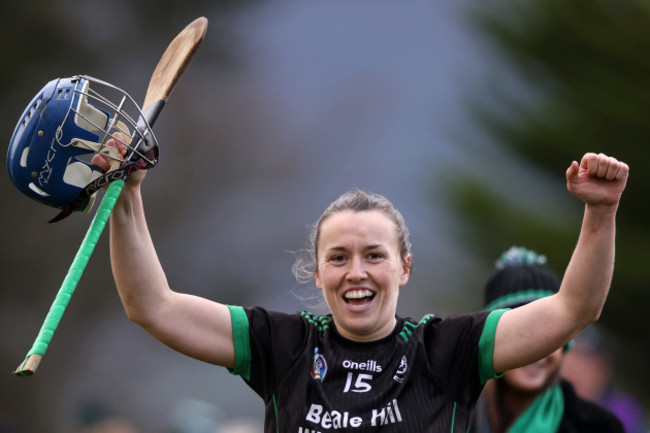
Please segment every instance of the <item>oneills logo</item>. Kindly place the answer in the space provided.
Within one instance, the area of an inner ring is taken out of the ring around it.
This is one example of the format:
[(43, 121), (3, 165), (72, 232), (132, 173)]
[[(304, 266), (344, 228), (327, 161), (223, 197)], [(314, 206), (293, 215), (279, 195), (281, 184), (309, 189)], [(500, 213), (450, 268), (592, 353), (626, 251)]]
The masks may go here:
[(362, 362), (358, 362), (349, 360), (345, 360), (342, 362), (342, 366), (347, 369), (352, 370), (364, 371), (378, 373), (382, 373), (382, 366), (378, 364), (375, 360), (369, 360)]

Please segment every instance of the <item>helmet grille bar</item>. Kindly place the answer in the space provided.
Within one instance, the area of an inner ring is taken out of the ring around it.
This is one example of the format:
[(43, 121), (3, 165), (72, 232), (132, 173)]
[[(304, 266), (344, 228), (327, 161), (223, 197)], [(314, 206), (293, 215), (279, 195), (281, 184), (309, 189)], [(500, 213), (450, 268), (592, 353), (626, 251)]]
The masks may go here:
[[(75, 91), (100, 104), (110, 109), (115, 114), (107, 128), (100, 128), (89, 120), (98, 130), (103, 131), (104, 135), (100, 142), (103, 148), (107, 139), (116, 137), (112, 136), (112, 132), (120, 132), (131, 137), (130, 143), (120, 139), (117, 140), (129, 149), (130, 153), (127, 159), (132, 159), (133, 154), (144, 160), (149, 164), (154, 164), (157, 162), (150, 159), (147, 154), (143, 153), (138, 150), (138, 143), (143, 142), (153, 142), (157, 144), (157, 141), (150, 126), (146, 121), (137, 103), (124, 91), (110, 84), (98, 79), (87, 76), (80, 76), (90, 81), (116, 91), (122, 95), (120, 101), (117, 105), (107, 98), (89, 86), (85, 91), (77, 89)], [(137, 121), (123, 108), (127, 104), (132, 107), (135, 107), (138, 115)], [(133, 127), (133, 132), (120, 126), (125, 124), (119, 121), (120, 117), (125, 120), (127, 124)], [(80, 116), (86, 118), (82, 113)]]

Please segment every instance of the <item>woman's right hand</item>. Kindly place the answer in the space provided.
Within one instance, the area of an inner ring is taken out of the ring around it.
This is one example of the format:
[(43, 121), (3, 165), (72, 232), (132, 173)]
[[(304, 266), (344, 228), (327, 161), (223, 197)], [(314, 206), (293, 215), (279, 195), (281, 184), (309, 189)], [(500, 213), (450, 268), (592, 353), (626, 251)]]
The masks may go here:
[[(113, 135), (114, 138), (109, 139), (105, 145), (116, 149), (122, 159), (126, 157), (128, 147), (123, 143), (130, 143), (131, 138), (124, 134), (118, 132)], [(105, 172), (109, 171), (112, 160), (107, 156), (97, 152), (91, 160), (91, 164), (96, 166)], [(141, 184), (146, 174), (146, 170), (136, 170), (127, 177), (126, 182), (128, 185), (137, 186)]]

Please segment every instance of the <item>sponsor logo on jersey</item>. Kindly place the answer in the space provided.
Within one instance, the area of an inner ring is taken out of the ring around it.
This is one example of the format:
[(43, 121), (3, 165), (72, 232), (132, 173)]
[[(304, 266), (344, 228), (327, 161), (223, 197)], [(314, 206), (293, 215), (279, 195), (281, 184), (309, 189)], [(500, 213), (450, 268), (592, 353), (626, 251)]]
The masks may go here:
[(311, 371), (312, 378), (323, 381), (325, 377), (327, 370), (327, 363), (323, 355), (319, 353), (318, 346), (314, 350), (313, 361)]
[(370, 426), (374, 427), (400, 423), (404, 421), (397, 399), (393, 399), (385, 406), (377, 409), (373, 409), (365, 414), (365, 416), (353, 415), (346, 411), (336, 410), (332, 409), (328, 411), (323, 405), (317, 404), (311, 404), (309, 409), (305, 417), (305, 422), (309, 423), (310, 427), (299, 427), (298, 433), (320, 433), (318, 429), (331, 430), (358, 428), (364, 426)]
[(358, 362), (349, 360), (345, 360), (342, 362), (342, 366), (347, 369), (353, 370), (364, 371), (379, 373), (382, 371), (382, 366), (378, 364), (375, 360), (369, 360), (362, 362)]

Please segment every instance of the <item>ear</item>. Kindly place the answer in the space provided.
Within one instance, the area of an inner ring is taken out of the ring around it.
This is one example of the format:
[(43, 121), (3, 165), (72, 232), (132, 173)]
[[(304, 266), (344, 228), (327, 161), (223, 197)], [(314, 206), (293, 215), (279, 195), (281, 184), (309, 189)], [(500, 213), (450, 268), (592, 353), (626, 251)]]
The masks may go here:
[(316, 270), (314, 274), (316, 287), (320, 290), (322, 291), (323, 290), (319, 272)]
[(411, 271), (411, 255), (408, 255), (405, 260), (405, 262), (407, 262), (402, 264), (402, 274), (400, 280), (400, 286), (402, 286), (406, 285), (409, 279)]

